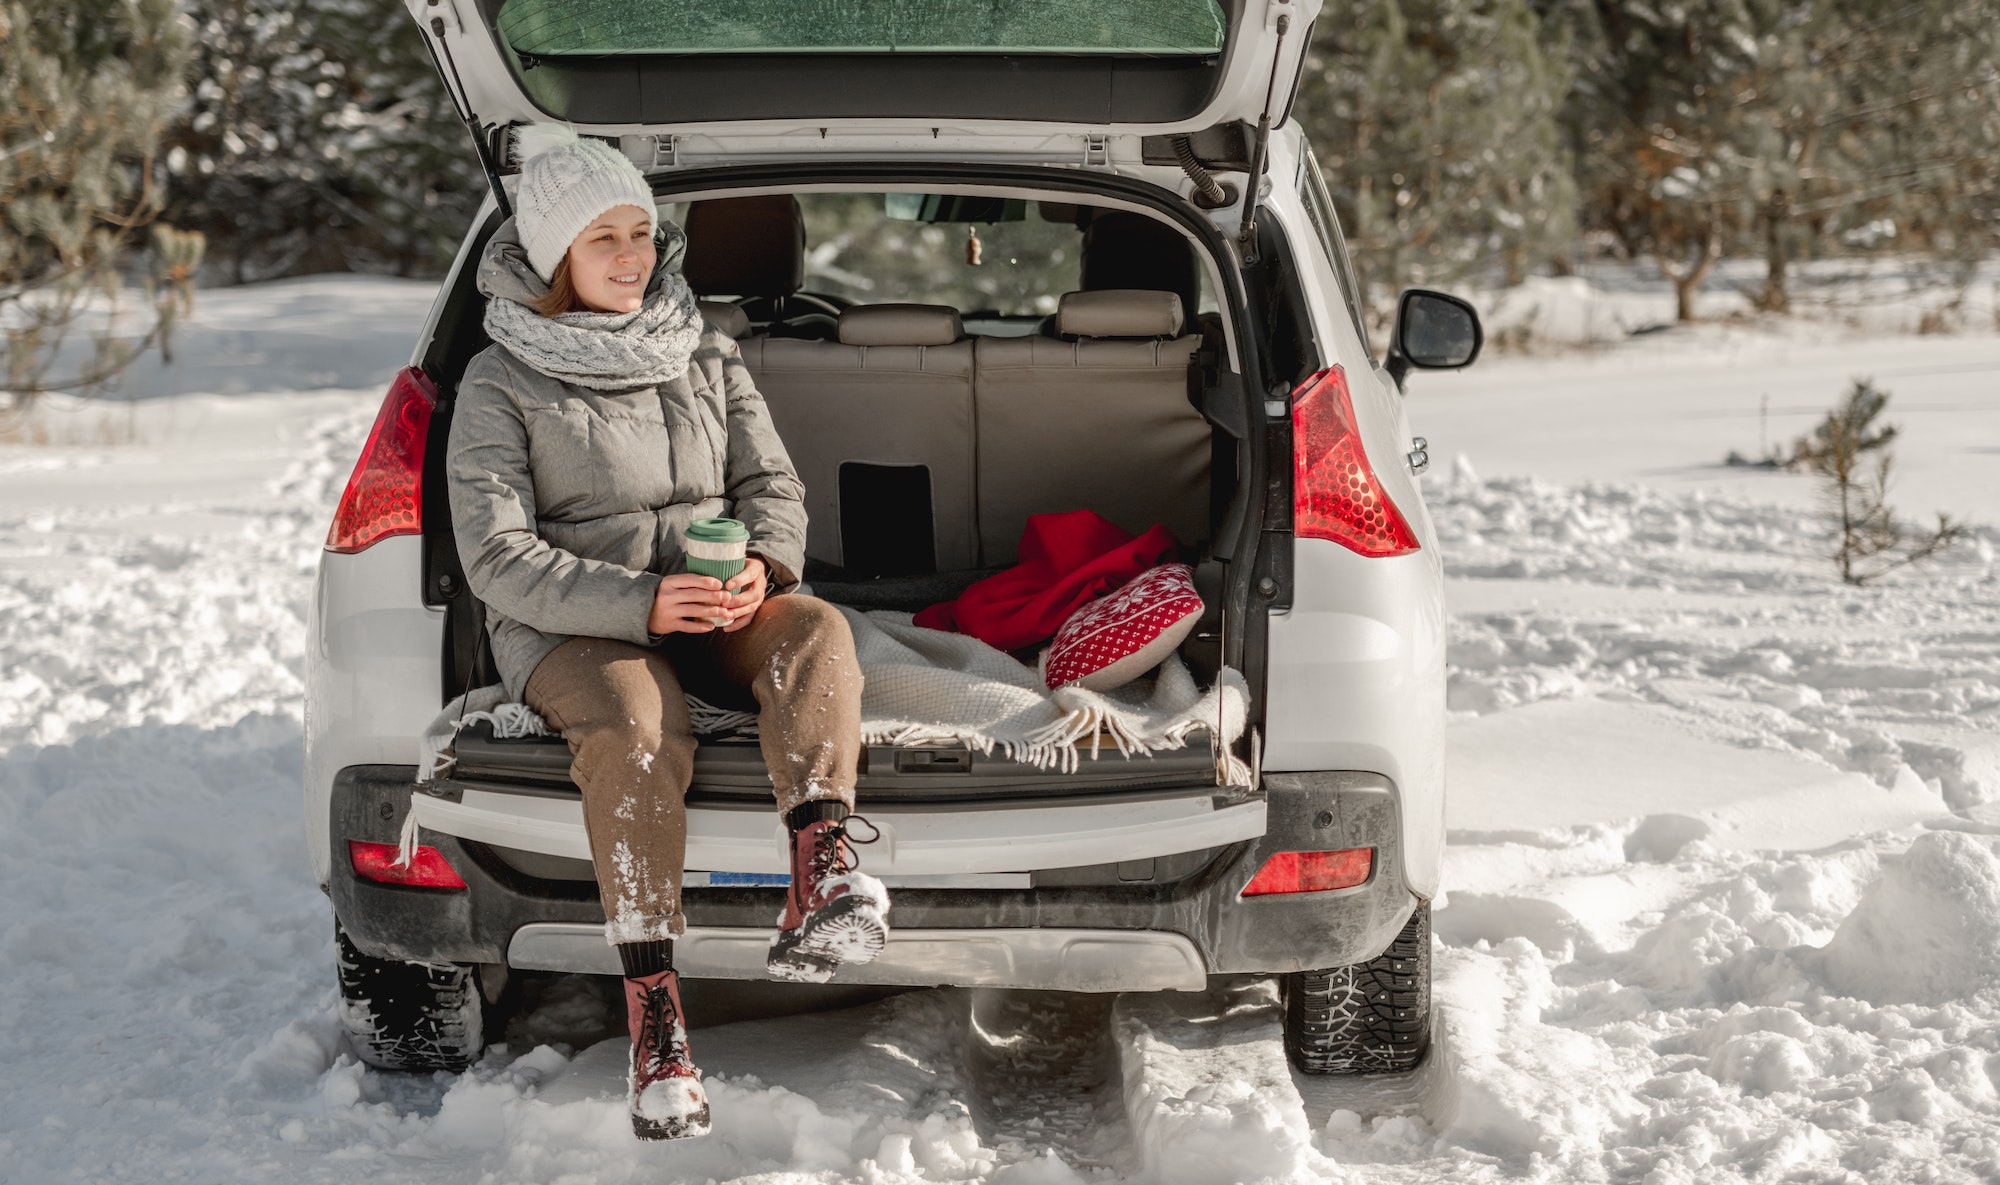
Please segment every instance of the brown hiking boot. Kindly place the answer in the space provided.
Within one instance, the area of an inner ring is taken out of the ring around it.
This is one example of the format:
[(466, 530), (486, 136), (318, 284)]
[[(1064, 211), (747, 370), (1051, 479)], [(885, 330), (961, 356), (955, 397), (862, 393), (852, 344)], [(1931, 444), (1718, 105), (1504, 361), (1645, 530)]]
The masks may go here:
[(628, 1080), (628, 1097), (635, 1136), (646, 1141), (705, 1136), (710, 1130), (710, 1110), (699, 1070), (692, 1063), (678, 992), (677, 974), (671, 969), (651, 975), (623, 980), (633, 1044)]
[(886, 890), (877, 878), (857, 871), (846, 828), (855, 821), (867, 826), (867, 820), (852, 816), (839, 820), (821, 820), (792, 832), (791, 882), (777, 933), (771, 941), (766, 969), (774, 978), (798, 982), (826, 982), (840, 964), (864, 964), (877, 956), (886, 944), (888, 901)]

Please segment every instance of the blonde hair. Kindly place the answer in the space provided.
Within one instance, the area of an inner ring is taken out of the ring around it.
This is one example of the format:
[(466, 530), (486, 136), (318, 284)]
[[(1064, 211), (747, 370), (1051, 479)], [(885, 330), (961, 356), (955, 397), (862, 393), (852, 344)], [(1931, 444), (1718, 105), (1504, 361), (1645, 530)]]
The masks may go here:
[(566, 251), (555, 267), (547, 292), (529, 303), (529, 307), (545, 317), (552, 317), (562, 313), (586, 310), (587, 306), (581, 298), (572, 280), (568, 254)]

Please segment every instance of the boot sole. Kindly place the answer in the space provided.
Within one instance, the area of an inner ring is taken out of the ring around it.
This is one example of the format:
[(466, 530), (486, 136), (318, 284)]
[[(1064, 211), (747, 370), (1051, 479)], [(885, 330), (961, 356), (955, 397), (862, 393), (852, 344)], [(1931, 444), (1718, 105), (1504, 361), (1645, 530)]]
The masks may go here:
[(635, 1136), (640, 1139), (654, 1141), (693, 1138), (708, 1135), (712, 1127), (709, 1109), (705, 1107), (700, 1111), (684, 1119), (663, 1121), (650, 1120), (635, 1113), (631, 1117)]
[(766, 971), (774, 978), (791, 982), (826, 983), (839, 966), (864, 964), (874, 959), (885, 946), (889, 928), (876, 903), (859, 895), (839, 898), (815, 911), (796, 930), (779, 932), (771, 941)]

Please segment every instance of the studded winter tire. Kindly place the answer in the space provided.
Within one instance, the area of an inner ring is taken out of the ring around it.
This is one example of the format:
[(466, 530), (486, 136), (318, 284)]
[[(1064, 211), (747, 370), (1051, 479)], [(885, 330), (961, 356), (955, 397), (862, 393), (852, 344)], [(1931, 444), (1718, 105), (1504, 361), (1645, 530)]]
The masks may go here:
[(1428, 903), (1421, 903), (1391, 945), (1378, 958), (1359, 964), (1290, 974), (1283, 977), (1285, 1049), (1296, 1067), (1307, 1074), (1353, 1075), (1413, 1070), (1422, 1060), (1429, 1046), (1431, 1007), (1430, 915)]
[(378, 958), (359, 951), (336, 921), (340, 1014), (344, 1027), (364, 1063), (386, 1070), (461, 1072), (478, 1057), (483, 1046), (482, 997), (472, 969), (454, 964), (431, 965)]

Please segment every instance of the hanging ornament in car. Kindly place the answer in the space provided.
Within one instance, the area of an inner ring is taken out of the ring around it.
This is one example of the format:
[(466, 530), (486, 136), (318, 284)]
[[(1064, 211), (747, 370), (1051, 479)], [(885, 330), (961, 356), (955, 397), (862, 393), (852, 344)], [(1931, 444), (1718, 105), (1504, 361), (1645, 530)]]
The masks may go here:
[(975, 226), (968, 224), (968, 236), (965, 253), (967, 265), (978, 266), (982, 264), (982, 244), (977, 234)]

